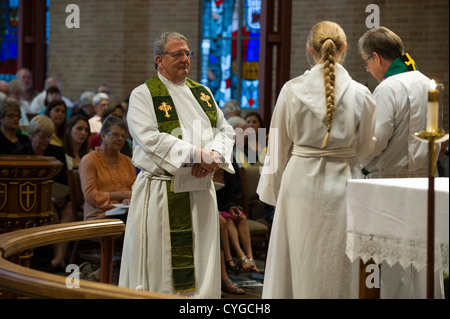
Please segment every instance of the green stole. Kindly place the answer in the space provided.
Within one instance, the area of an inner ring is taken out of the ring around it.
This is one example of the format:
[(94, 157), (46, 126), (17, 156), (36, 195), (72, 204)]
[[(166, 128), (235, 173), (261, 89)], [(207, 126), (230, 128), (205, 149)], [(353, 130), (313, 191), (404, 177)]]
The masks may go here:
[[(175, 193), (171, 191), (171, 181), (166, 182), (168, 204), (170, 231), (173, 285), (176, 292), (195, 291), (195, 282), (192, 225), (189, 192)], [(159, 131), (170, 134), (175, 129), (180, 128), (179, 120), (174, 103), (166, 87), (157, 75), (145, 82), (151, 94), (158, 125)], [(217, 118), (217, 111), (214, 99), (206, 88), (200, 84), (187, 78), (186, 83), (194, 96), (204, 111), (210, 121), (212, 128), (216, 128)], [(182, 138), (181, 133), (181, 129), (178, 138)]]
[(396, 58), (389, 67), (384, 76), (384, 78), (387, 78), (393, 75), (394, 75), (410, 71), (418, 70), (417, 65), (416, 65), (414, 60), (410, 57), (408, 53), (406, 53), (400, 57)]
[[(415, 62), (410, 56), (408, 53), (406, 53), (400, 57), (396, 58), (389, 67), (384, 76), (385, 79), (391, 76), (402, 73), (410, 71), (418, 70), (417, 66)], [(371, 173), (366, 169), (364, 167), (361, 172), (366, 176)]]

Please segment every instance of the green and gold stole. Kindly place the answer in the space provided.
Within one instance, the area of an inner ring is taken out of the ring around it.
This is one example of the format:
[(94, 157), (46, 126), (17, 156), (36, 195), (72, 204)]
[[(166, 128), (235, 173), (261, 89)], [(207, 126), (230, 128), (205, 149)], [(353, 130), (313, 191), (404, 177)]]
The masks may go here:
[(412, 59), (408, 53), (406, 53), (400, 57), (396, 58), (392, 63), (386, 72), (383, 78), (387, 78), (393, 75), (410, 71), (418, 70), (417, 65), (416, 65), (414, 60)]
[[(192, 225), (189, 192), (175, 193), (171, 191), (171, 181), (166, 181), (170, 231), (173, 284), (175, 291), (180, 292), (192, 291), (196, 289), (195, 282)], [(157, 75), (145, 81), (151, 94), (158, 123), (158, 127), (159, 131), (171, 134), (174, 129), (180, 128), (180, 124), (174, 103), (166, 87)], [(217, 119), (217, 110), (215, 106), (215, 101), (206, 88), (200, 84), (187, 78), (186, 82), (192, 93), (207, 116), (213, 129), (216, 129)], [(182, 138), (180, 129), (178, 138)]]

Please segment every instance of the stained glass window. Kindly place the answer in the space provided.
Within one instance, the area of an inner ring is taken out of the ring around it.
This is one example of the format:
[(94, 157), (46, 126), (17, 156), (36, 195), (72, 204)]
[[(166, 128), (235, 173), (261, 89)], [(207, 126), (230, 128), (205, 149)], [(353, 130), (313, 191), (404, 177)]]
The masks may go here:
[(202, 28), (200, 72), (201, 82), (212, 90), (216, 100), (221, 108), (230, 99), (239, 100), (242, 109), (257, 109), (258, 101), (258, 81), (260, 37), (260, 22), (261, 0), (202, 0)]
[[(18, 49), (19, 15), (19, 0), (1, 0), (0, 13), (0, 44), (1, 48), (0, 57), (0, 80), (4, 80), (8, 82), (15, 79), (18, 67)], [(50, 0), (46, 0), (46, 29), (45, 33), (46, 55), (46, 60), (48, 57), (49, 33), (50, 12), (49, 10), (50, 4)]]
[(18, 46), (18, 21), (19, 23), (18, 10), (19, 0), (1, 0), (0, 15), (0, 44), (1, 48), (0, 55), (0, 80), (10, 81), (15, 78), (17, 70)]

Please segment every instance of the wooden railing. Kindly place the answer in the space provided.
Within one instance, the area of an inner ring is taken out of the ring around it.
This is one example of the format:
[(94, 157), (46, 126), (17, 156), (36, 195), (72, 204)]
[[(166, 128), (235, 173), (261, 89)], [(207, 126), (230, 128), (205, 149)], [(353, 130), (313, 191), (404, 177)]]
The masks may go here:
[(79, 279), (79, 288), (70, 288), (71, 286), (66, 284), (66, 277), (59, 275), (47, 273), (21, 266), (18, 262), (20, 253), (35, 248), (62, 242), (81, 240), (102, 237), (102, 276), (111, 276), (112, 266), (112, 239), (124, 232), (125, 226), (121, 220), (97, 220), (99, 221), (77, 222), (42, 226), (5, 233), (0, 236), (0, 286), (4, 297), (10, 298), (19, 295), (34, 298), (79, 299), (99, 299), (122, 298), (128, 299), (137, 298), (159, 299), (176, 298), (175, 296), (136, 290), (120, 287), (110, 284), (100, 283)]

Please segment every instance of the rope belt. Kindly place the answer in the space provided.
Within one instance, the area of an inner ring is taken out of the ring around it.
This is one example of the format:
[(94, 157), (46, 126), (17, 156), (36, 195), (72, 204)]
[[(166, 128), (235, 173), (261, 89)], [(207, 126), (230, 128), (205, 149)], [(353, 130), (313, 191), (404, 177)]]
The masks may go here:
[(356, 148), (354, 147), (334, 149), (322, 149), (306, 146), (296, 145), (294, 144), (291, 151), (291, 154), (300, 157), (304, 157), (308, 158), (313, 157), (324, 157), (345, 158), (351, 158), (357, 156)]
[(163, 175), (159, 175), (159, 176), (151, 174), (152, 173), (142, 170), (141, 171), (141, 175), (142, 173), (144, 177), (151, 180), (157, 180), (168, 181), (172, 181), (172, 177), (171, 176)]

